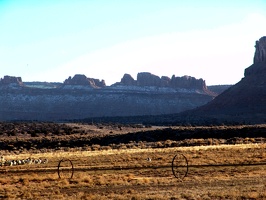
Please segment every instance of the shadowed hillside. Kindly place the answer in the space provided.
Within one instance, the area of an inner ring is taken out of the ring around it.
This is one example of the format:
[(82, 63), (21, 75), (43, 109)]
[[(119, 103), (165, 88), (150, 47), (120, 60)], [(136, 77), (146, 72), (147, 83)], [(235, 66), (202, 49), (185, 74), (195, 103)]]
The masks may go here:
[(249, 67), (245, 71), (245, 77), (240, 81), (236, 84), (228, 89), (212, 101), (205, 105), (199, 108), (187, 113), (187, 115), (196, 116), (206, 116), (223, 120), (243, 122), (250, 123), (266, 123), (266, 37), (262, 37), (259, 41), (256, 41), (256, 49), (254, 57), (254, 63)]
[[(256, 49), (254, 57), (254, 63), (245, 70), (245, 77), (236, 84), (227, 89), (208, 103), (200, 107), (181, 113), (156, 116), (129, 117), (125, 118), (109, 118), (93, 119), (98, 121), (105, 121), (137, 123), (164, 125), (185, 125), (194, 124), (198, 125), (219, 124), (251, 124), (266, 123), (266, 37), (262, 37), (256, 43)], [(88, 119), (85, 121), (91, 121), (92, 119)], [(215, 86), (214, 90), (218, 88)]]

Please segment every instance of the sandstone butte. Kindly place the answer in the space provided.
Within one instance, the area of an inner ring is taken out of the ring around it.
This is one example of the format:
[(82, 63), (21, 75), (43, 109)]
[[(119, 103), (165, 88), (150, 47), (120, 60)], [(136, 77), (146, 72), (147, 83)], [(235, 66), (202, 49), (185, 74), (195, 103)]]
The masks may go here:
[(185, 113), (188, 119), (191, 118), (197, 119), (201, 117), (210, 118), (226, 122), (230, 121), (244, 123), (252, 124), (261, 123), (266, 123), (266, 36), (259, 39), (255, 44), (255, 49), (254, 60), (252, 65), (245, 69), (244, 76), (239, 82), (226, 90), (214, 99), (205, 105), (191, 111)]

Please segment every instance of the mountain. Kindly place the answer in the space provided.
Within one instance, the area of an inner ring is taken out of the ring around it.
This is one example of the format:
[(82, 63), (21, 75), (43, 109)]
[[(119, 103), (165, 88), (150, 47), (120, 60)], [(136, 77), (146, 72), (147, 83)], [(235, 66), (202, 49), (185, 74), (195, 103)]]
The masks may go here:
[(184, 112), (188, 119), (210, 118), (214, 119), (218, 121), (227, 121), (245, 123), (266, 123), (266, 36), (265, 36), (256, 41), (255, 50), (254, 60), (252, 65), (245, 69), (244, 78), (234, 85), (226, 90), (221, 94), (207, 104), (200, 107), (191, 111)]
[(165, 76), (159, 77), (147, 72), (140, 72), (135, 81), (129, 74), (125, 74), (121, 81), (107, 87), (104, 80), (89, 78), (82, 74), (78, 74), (73, 77), (69, 77), (62, 83), (32, 82), (23, 83), (21, 77), (4, 76), (0, 81), (0, 121), (17, 120), (59, 121), (87, 118), (90, 117), (105, 117), (128, 116), (155, 115), (167, 114), (180, 112), (200, 106), (212, 100), (217, 95), (208, 90), (204, 80), (188, 76), (179, 77), (173, 76), (170, 78)]
[[(178, 113), (174, 113), (154, 116), (149, 115), (147, 116), (141, 116), (118, 118), (103, 118), (93, 119), (94, 122), (99, 121), (105, 122), (109, 121), (123, 123), (138, 123), (160, 125), (187, 125), (191, 124), (198, 125), (207, 125), (214, 124), (212, 125), (231, 124), (261, 124), (266, 123), (266, 36), (265, 36), (256, 41), (255, 48), (254, 60), (252, 65), (245, 69), (244, 76), (237, 84), (230, 86), (212, 86), (208, 87), (209, 91), (220, 94), (206, 104), (195, 108)], [(83, 120), (88, 122), (92, 120), (88, 118)]]

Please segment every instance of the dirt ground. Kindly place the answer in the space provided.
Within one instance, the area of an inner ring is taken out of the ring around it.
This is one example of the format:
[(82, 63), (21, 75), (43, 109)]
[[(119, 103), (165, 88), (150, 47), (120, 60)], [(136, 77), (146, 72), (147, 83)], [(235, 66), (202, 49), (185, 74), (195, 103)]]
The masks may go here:
[[(220, 199), (266, 199), (266, 144), (240, 144), (238, 145), (222, 145), (164, 148), (102, 150), (96, 151), (70, 151), (56, 150), (52, 152), (38, 153), (26, 153), (7, 155), (4, 156), (6, 160), (12, 160), (25, 159), (29, 157), (47, 159), (50, 161), (44, 164), (30, 164), (11, 166), (2, 166), (0, 176), (0, 198), (7, 199), (133, 199)], [(178, 180), (173, 174), (172, 167), (172, 161), (175, 155), (185, 155), (174, 162), (174, 172), (180, 175)], [(188, 159), (187, 166), (184, 158)], [(186, 169), (189, 170), (185, 177)], [(72, 164), (73, 164), (74, 171), (72, 171)], [(61, 160), (59, 168), (58, 165)]]

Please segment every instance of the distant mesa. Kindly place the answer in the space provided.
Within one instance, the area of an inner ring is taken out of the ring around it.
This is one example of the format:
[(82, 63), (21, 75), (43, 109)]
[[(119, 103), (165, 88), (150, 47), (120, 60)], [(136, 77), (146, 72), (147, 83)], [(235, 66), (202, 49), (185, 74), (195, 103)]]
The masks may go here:
[(23, 82), (22, 81), (21, 77), (8, 76), (4, 76), (4, 78), (1, 78), (0, 81), (0, 85), (8, 85), (12, 84), (20, 86), (24, 86)]
[(72, 78), (71, 79), (71, 75), (69, 78), (64, 81), (64, 85), (76, 85), (89, 86), (93, 88), (101, 88), (106, 86), (106, 85), (104, 80), (100, 81), (99, 79), (87, 78), (85, 75), (77, 74)]
[[(201, 79), (198, 80), (190, 76), (178, 77), (173, 76), (170, 78), (165, 76), (159, 77), (147, 72), (142, 72), (137, 75), (137, 80), (134, 80), (129, 74), (125, 74), (119, 83), (110, 86), (106, 86), (105, 81), (87, 77), (81, 74), (77, 74), (67, 79), (62, 83), (32, 82), (25, 82), (24, 86), (14, 87), (6, 87), (1, 86), (0, 93), (0, 120), (28, 120), (51, 121), (61, 121), (77, 119), (82, 119), (90, 117), (106, 117), (156, 115), (176, 113), (203, 105), (212, 100), (215, 96), (211, 92), (203, 91), (206, 87), (205, 82)], [(21, 78), (11, 77), (5, 77), (1, 80), (1, 84), (15, 83), (17, 85), (23, 85)]]
[(137, 74), (137, 80), (134, 80), (131, 75), (127, 74), (124, 74), (124, 75), (120, 82), (113, 84), (116, 85), (137, 86), (148, 86), (165, 87), (178, 88), (191, 89), (195, 89), (207, 91), (207, 87), (205, 81), (202, 79), (197, 79), (193, 77), (189, 76), (175, 77), (175, 75), (174, 75), (170, 78), (166, 76), (162, 76), (161, 78), (148, 72), (142, 72)]
[[(134, 80), (130, 74), (124, 74), (120, 82), (118, 82), (110, 86), (134, 86), (143, 87), (147, 86), (156, 87), (167, 87), (177, 89), (184, 89), (201, 90), (205, 92), (210, 92), (207, 88), (205, 81), (202, 79), (197, 79), (191, 76), (187, 76), (177, 77), (174, 75), (170, 78), (166, 76), (159, 77), (159, 76), (152, 74), (148, 72), (141, 72), (137, 74), (137, 80)], [(77, 74), (72, 77), (70, 75), (63, 83), (51, 83), (52, 86), (48, 87), (50, 83), (46, 82), (26, 82), (26, 84), (23, 83), (21, 77), (7, 76), (3, 76), (5, 77), (0, 79), (0, 85), (5, 85), (14, 84), (18, 86), (29, 87), (39, 87), (44, 86), (41, 88), (58, 88), (66, 86), (81, 86), (90, 87), (95, 89), (99, 89), (107, 87), (105, 81), (93, 78), (89, 78), (82, 74)]]
[[(143, 87), (147, 86), (164, 87), (178, 88), (189, 89), (194, 89), (199, 90), (208, 91), (205, 81), (202, 79), (197, 79), (193, 77), (189, 76), (175, 77), (175, 75), (172, 76), (172, 78), (165, 76), (160, 77), (149, 72), (141, 72), (137, 74), (137, 80), (134, 80), (133, 77), (129, 74), (124, 74), (124, 75), (121, 79), (121, 81), (114, 84), (111, 86), (116, 86), (120, 85), (127, 86), (136, 86)], [(73, 78), (70, 77), (64, 81), (64, 85), (74, 85), (89, 86), (93, 88), (102, 88), (106, 87), (105, 81), (104, 80), (100, 81), (99, 79), (89, 78), (88, 78), (84, 75), (80, 74), (76, 74)]]

